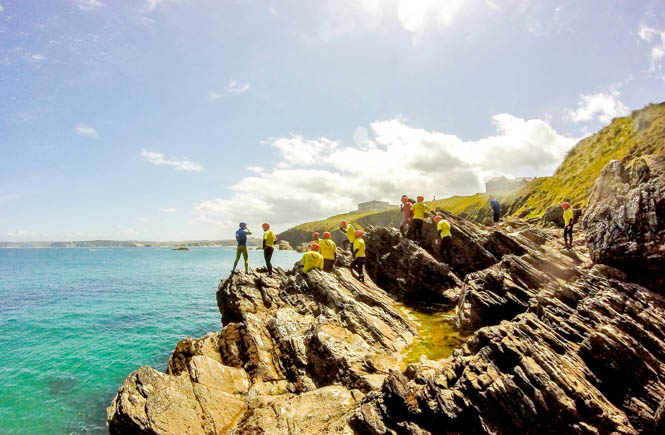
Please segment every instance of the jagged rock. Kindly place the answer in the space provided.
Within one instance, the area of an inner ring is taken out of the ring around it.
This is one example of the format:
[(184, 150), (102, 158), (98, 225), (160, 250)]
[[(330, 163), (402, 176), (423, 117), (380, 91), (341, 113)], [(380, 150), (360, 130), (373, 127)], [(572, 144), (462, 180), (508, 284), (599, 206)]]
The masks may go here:
[(583, 221), (587, 234), (586, 239), (594, 262), (610, 265), (626, 272), (630, 280), (640, 283), (656, 291), (665, 292), (665, 157), (646, 156), (638, 160), (628, 169), (620, 161), (613, 160), (604, 168), (594, 186), (589, 202), (588, 210)]
[(289, 242), (285, 240), (280, 240), (276, 243), (279, 245), (277, 245), (279, 250), (293, 250), (293, 249)]
[(529, 312), (520, 314), (513, 320), (478, 330), (454, 356), (444, 360), (410, 365), (404, 375), (393, 373), (386, 380), (381, 391), (370, 393), (355, 410), (351, 422), (355, 430), (362, 433), (403, 433), (405, 428), (414, 433), (632, 433), (649, 432), (655, 427), (657, 411), (665, 390), (665, 299), (641, 287), (614, 281), (593, 269), (560, 288), (544, 287), (529, 300)]
[(110, 434), (140, 433), (197, 434), (227, 433), (244, 413), (247, 407), (244, 400), (213, 387), (193, 382), (185, 377), (168, 375), (157, 371), (149, 367), (142, 367), (126, 377), (111, 405), (107, 410)]

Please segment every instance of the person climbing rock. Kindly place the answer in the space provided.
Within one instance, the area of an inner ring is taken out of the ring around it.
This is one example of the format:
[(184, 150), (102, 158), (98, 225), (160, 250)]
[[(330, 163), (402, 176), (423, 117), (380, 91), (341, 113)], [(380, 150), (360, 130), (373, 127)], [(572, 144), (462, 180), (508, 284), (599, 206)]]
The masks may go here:
[(355, 270), (358, 274), (358, 279), (362, 282), (364, 282), (364, 273), (363, 269), (365, 262), (365, 242), (363, 238), (363, 232), (359, 230), (355, 230), (355, 239), (353, 245), (354, 259), (352, 265), (352, 270)]
[(314, 232), (312, 235), (312, 243), (320, 244), (321, 240), (320, 237), (320, 233), (318, 232)]
[(437, 230), (439, 235), (437, 242), (439, 253), (442, 259), (445, 263), (450, 264), (451, 260), (451, 244), (452, 240), (451, 231), (451, 226), (448, 220), (444, 219), (440, 216), (436, 215), (433, 219), (437, 226)]
[(320, 244), (320, 251), (323, 257), (324, 261), (323, 270), (327, 272), (332, 272), (334, 269), (334, 263), (336, 259), (336, 244), (331, 238), (330, 232), (323, 232), (323, 239)]
[(274, 233), (270, 228), (270, 223), (263, 223), (262, 227), (264, 231), (263, 242), (263, 246), (264, 258), (266, 263), (266, 267), (268, 271), (268, 275), (272, 275), (272, 268), (271, 259), (274, 252), (274, 245), (277, 239)]
[[(343, 249), (346, 250), (350, 247), (352, 248), (352, 245), (355, 239), (355, 228), (349, 223), (345, 221), (341, 221), (339, 227), (341, 232), (345, 233), (347, 239), (343, 243)], [(351, 249), (352, 254), (354, 249)]]
[(402, 202), (401, 207), (401, 211), (403, 214), (403, 219), (399, 227), (402, 234), (402, 236), (406, 236), (412, 219), (412, 208), (413, 204), (406, 195), (403, 195), (401, 199)]
[(422, 234), (422, 229), (425, 212), (427, 211), (431, 212), (432, 211), (424, 202), (424, 196), (418, 196), (417, 201), (412, 207), (413, 217), (410, 225), (412, 236), (415, 241), (420, 241)]
[(248, 262), (247, 239), (247, 235), (253, 234), (247, 227), (246, 223), (243, 222), (239, 224), (239, 228), (236, 232), (236, 240), (238, 244), (236, 251), (236, 256), (232, 272), (233, 274), (235, 271), (241, 254), (243, 255), (245, 268), (245, 273), (248, 273)]
[(310, 248), (310, 250), (305, 253), (302, 258), (301, 263), (303, 267), (303, 272), (306, 273), (313, 269), (323, 269), (323, 256), (319, 253), (320, 249), (320, 245), (313, 243)]
[(490, 205), (492, 209), (493, 213), (493, 218), (494, 226), (497, 226), (500, 220), (501, 216), (501, 205), (499, 201), (495, 198), (491, 198), (493, 199), (490, 199)]
[(565, 202), (561, 205), (564, 210), (563, 214), (564, 224), (564, 243), (566, 248), (573, 248), (573, 235), (574, 217), (574, 213), (570, 206), (569, 202)]

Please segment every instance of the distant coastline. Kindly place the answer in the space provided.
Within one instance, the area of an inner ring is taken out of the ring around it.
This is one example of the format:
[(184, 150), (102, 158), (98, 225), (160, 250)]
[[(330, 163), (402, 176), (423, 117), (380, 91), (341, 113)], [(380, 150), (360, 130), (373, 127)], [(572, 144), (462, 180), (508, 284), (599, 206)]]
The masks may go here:
[[(47, 241), (25, 242), (0, 242), (0, 249), (5, 248), (115, 248), (119, 247), (132, 248), (162, 247), (166, 248), (183, 247), (212, 247), (235, 246), (237, 241), (230, 239), (228, 240), (209, 240), (187, 241), (167, 241), (163, 242), (151, 241), (127, 241), (105, 240), (79, 241)], [(248, 238), (248, 246), (260, 246), (260, 240), (255, 238)]]

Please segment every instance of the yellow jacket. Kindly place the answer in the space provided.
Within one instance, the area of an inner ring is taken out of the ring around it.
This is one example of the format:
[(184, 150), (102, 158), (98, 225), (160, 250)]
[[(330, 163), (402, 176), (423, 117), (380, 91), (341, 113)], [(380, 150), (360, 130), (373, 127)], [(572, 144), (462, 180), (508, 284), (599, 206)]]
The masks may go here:
[(360, 238), (357, 238), (353, 243), (353, 249), (356, 258), (361, 257), (365, 257), (365, 244), (364, 239)]
[(305, 273), (314, 268), (323, 269), (323, 256), (319, 252), (313, 251), (309, 251), (304, 254), (302, 258), (301, 263), (304, 267), (303, 271), (306, 272)]
[(273, 231), (272, 230), (268, 230), (264, 232), (263, 240), (264, 238), (266, 247), (274, 247), (274, 243), (275, 243), (277, 239)]
[(572, 209), (571, 208), (567, 208), (564, 212), (563, 216), (564, 220), (566, 226), (573, 222), (574, 217), (574, 213)]
[(414, 216), (413, 217), (414, 219), (418, 219), (422, 220), (424, 219), (424, 215), (426, 211), (433, 211), (423, 202), (417, 202), (417, 203), (413, 205), (412, 210)]
[(450, 237), (451, 233), (450, 228), (451, 228), (450, 224), (447, 220), (443, 219), (439, 221), (437, 225), (437, 229), (440, 233), (441, 238)]
[(335, 259), (336, 248), (336, 244), (330, 239), (323, 239), (320, 243), (320, 252), (324, 259), (333, 260)]
[(355, 229), (351, 224), (347, 224), (346, 229), (346, 235), (347, 237), (350, 242), (354, 242), (355, 238)]

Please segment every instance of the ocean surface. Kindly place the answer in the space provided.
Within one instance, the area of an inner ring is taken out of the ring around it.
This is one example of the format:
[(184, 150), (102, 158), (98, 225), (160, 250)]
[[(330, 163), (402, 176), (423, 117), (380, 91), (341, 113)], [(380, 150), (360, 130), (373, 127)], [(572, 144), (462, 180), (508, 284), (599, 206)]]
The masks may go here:
[[(187, 251), (173, 251), (167, 248), (126, 248), (0, 249), (0, 434), (20, 434), (106, 433), (105, 412), (123, 379), (132, 371), (143, 365), (149, 365), (164, 371), (171, 352), (179, 340), (187, 336), (198, 337), (221, 328), (220, 315), (216, 305), (215, 294), (219, 280), (229, 274), (235, 255), (234, 248), (195, 247)], [(272, 265), (291, 268), (300, 255), (292, 251), (275, 251)], [(250, 267), (263, 266), (262, 251), (250, 250)]]

